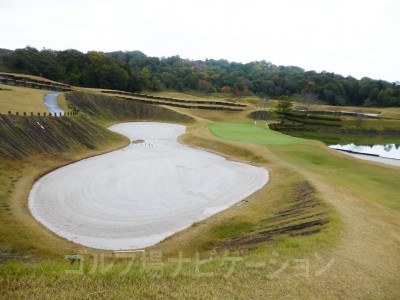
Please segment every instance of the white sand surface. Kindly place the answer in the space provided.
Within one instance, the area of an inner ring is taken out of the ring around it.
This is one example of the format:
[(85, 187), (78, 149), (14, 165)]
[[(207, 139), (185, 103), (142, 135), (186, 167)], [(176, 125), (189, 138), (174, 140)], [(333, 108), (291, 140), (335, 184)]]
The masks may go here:
[(359, 159), (377, 162), (389, 165), (400, 167), (400, 160), (396, 159), (387, 158), (375, 156), (361, 154), (351, 153), (343, 151), (337, 150), (340, 151), (342, 153), (355, 157)]
[(34, 185), (29, 196), (29, 207), (33, 216), (46, 227), (61, 236), (76, 243), (97, 249), (119, 250), (138, 249), (156, 244), (172, 234), (190, 226), (195, 222), (206, 218), (225, 209), (256, 191), (268, 182), (268, 173), (266, 169), (228, 160), (218, 155), (185, 146), (177, 142), (177, 137), (185, 132), (185, 126), (173, 124), (142, 122), (114, 124), (110, 129), (125, 135), (133, 141), (143, 139), (144, 143), (132, 144), (121, 150), (83, 160), (56, 170), (40, 178)]

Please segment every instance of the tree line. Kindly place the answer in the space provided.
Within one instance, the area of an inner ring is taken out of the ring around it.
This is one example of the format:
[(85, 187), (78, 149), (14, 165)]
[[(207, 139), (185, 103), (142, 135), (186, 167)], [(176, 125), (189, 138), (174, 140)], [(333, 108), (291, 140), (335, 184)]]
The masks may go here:
[(326, 72), (307, 71), (295, 66), (278, 66), (266, 61), (257, 61), (244, 64), (222, 60), (206, 59), (205, 61), (184, 59), (178, 56), (166, 57), (150, 57), (139, 51), (119, 51), (107, 53), (92, 51), (85, 53), (72, 49), (61, 51), (46, 49), (40, 50), (30, 47), (14, 50), (0, 49), (0, 71), (35, 75), (77, 86), (120, 90), (132, 92), (139, 92), (143, 90), (150, 90), (157, 91), (165, 89), (173, 89), (178, 91), (195, 90), (205, 93), (224, 93), (236, 96), (255, 95), (265, 98), (285, 98), (301, 95), (313, 94), (321, 101), (333, 105), (378, 106), (400, 106), (400, 84), (365, 77), (360, 80), (350, 76), (346, 77), (337, 74)]

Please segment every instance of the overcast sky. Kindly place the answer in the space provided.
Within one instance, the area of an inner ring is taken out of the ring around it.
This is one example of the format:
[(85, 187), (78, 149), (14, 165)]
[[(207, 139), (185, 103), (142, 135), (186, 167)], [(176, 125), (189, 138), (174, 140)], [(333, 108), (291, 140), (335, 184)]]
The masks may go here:
[(23, 48), (28, 45), (39, 49), (46, 48), (61, 50), (73, 48), (85, 52), (91, 50), (105, 51), (124, 50), (139, 50), (150, 56), (166, 57), (176, 55), (191, 59), (223, 59), (244, 63), (257, 60), (265, 60), (280, 65), (295, 65), (308, 70), (327, 71), (359, 78), (364, 76), (391, 81), (400, 80), (400, 0), (236, 0), (138, 0), (115, 0), (111, 1), (95, 0), (70, 0), (66, 1), (48, 0), (0, 0), (0, 48)]

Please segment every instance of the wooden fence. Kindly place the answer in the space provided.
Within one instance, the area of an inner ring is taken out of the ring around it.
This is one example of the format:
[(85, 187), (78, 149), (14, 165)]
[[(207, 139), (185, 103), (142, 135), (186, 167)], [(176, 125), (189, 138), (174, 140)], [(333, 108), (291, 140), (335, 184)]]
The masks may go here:
[[(56, 117), (69, 116), (73, 116), (78, 114), (79, 112), (78, 110), (74, 110), (74, 111), (67, 112), (61, 113), (63, 112), (56, 113), (46, 112), (40, 113), (42, 112), (31, 112), (29, 113), (25, 112), (19, 113), (21, 112), (16, 112), (8, 111), (8, 115), (23, 116), (45, 116)], [(1, 116), (1, 112), (0, 114)]]

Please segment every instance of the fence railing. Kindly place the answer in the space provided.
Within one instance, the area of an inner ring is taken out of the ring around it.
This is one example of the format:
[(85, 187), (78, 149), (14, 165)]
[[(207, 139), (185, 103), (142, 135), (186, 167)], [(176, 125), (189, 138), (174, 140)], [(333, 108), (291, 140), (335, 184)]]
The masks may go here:
[[(31, 113), (23, 112), (16, 112), (8, 111), (7, 115), (24, 116), (48, 116), (53, 117), (72, 116), (76, 115), (80, 112), (77, 110), (73, 110), (75, 111), (63, 112), (54, 113), (48, 112), (29, 112)], [(0, 115), (2, 115), (1, 112)]]

